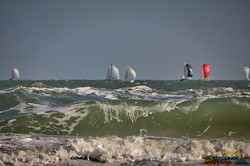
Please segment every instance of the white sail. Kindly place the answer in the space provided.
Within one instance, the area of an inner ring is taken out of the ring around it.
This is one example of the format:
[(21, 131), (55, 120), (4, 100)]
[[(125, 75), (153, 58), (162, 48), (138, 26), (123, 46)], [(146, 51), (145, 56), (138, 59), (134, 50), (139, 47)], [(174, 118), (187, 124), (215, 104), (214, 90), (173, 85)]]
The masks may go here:
[(10, 79), (12, 80), (16, 80), (19, 79), (20, 73), (19, 75), (19, 70), (15, 68), (12, 69), (12, 74)]
[(116, 66), (112, 65), (112, 80), (118, 80), (119, 78), (119, 74), (120, 76), (118, 68)]
[(246, 67), (246, 65), (243, 69), (244, 78), (245, 80), (249, 80), (249, 67)]
[(118, 80), (119, 78), (119, 72), (118, 68), (114, 65), (110, 64), (112, 65), (108, 65), (108, 69), (107, 73), (106, 80)]
[(106, 75), (106, 80), (111, 80), (111, 65), (108, 65), (107, 76)]
[(127, 80), (133, 82), (136, 78), (136, 73), (134, 69), (129, 66), (128, 65), (125, 76), (125, 80)]

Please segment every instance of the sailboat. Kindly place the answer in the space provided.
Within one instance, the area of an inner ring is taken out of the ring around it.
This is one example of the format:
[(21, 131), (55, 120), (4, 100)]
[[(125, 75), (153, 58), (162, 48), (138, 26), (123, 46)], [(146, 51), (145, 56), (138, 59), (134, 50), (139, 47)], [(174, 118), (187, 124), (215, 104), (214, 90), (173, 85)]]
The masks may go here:
[(201, 79), (206, 80), (210, 80), (210, 76), (211, 68), (209, 64), (202, 64), (202, 76), (203, 78)]
[(181, 81), (186, 80), (191, 80), (193, 75), (193, 73), (192, 66), (189, 64), (184, 63), (184, 74), (181, 80)]
[(13, 67), (11, 76), (10, 80), (18, 80), (20, 75), (19, 72), (19, 70), (15, 68), (14, 69)]
[(249, 67), (246, 67), (246, 65), (243, 69), (244, 78), (245, 80), (249, 80)]
[(134, 69), (132, 67), (128, 66), (126, 70), (125, 76), (125, 80), (132, 82), (136, 79), (136, 73)]
[(117, 67), (115, 65), (111, 64), (109, 66), (108, 64), (108, 69), (107, 73), (106, 80), (118, 80), (119, 78), (119, 71)]

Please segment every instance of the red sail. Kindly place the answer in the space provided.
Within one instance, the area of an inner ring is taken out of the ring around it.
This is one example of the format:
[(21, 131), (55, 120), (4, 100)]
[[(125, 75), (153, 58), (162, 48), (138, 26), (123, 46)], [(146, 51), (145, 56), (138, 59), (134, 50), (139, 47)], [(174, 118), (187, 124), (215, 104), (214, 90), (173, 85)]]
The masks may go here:
[(203, 79), (209, 79), (210, 71), (210, 66), (208, 64), (204, 64), (202, 65), (203, 73)]

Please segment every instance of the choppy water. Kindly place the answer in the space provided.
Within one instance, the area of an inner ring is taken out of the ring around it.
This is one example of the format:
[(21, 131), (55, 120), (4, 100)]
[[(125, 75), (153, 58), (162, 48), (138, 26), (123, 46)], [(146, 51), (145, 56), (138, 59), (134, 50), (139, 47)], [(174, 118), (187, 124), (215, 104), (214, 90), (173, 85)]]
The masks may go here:
[[(82, 139), (72, 143), (79, 148), (72, 150), (73, 155), (69, 154), (66, 158), (78, 155), (84, 156), (85, 151), (91, 152), (91, 147), (94, 153), (100, 149), (101, 158), (106, 161), (115, 160), (155, 160), (163, 162), (171, 162), (201, 159), (208, 154), (226, 151), (244, 149), (245, 154), (250, 154), (249, 148), (250, 130), (250, 81), (137, 81), (133, 83), (121, 81), (114, 81), (66, 80), (52, 81), (0, 81), (0, 133), (23, 133), (21, 137), (30, 143), (36, 139), (24, 134), (36, 133), (49, 135), (70, 136), (78, 136)], [(143, 135), (157, 137), (157, 139), (144, 139)], [(132, 147), (133, 151), (126, 157), (125, 151)], [(91, 142), (85, 148), (86, 139)], [(107, 143), (112, 140), (112, 146)], [(18, 149), (18, 145), (12, 148)], [(118, 148), (122, 151), (113, 150)], [(20, 138), (19, 134), (16, 138)]]

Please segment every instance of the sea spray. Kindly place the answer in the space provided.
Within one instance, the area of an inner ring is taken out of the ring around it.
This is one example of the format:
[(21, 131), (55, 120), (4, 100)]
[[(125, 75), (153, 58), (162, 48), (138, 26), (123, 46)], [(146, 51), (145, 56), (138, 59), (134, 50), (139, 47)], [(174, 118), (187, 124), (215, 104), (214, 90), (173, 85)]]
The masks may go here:
[(121, 163), (127, 161), (133, 162), (138, 161), (153, 161), (167, 163), (172, 163), (196, 160), (201, 160), (210, 155), (217, 155), (221, 153), (243, 149), (245, 157), (250, 154), (250, 141), (221, 140), (193, 139), (187, 139), (181, 138), (177, 139), (163, 138), (145, 137), (135, 136), (122, 138), (114, 136), (100, 137), (91, 138), (50, 136), (34, 135), (27, 135), (13, 134), (3, 135), (2, 133), (0, 141), (2, 146), (1, 150), (0, 161), (2, 165), (7, 164), (10, 162), (15, 165), (20, 164), (32, 165), (54, 163), (61, 161), (66, 161), (72, 159), (83, 159), (104, 162), (112, 162)]

